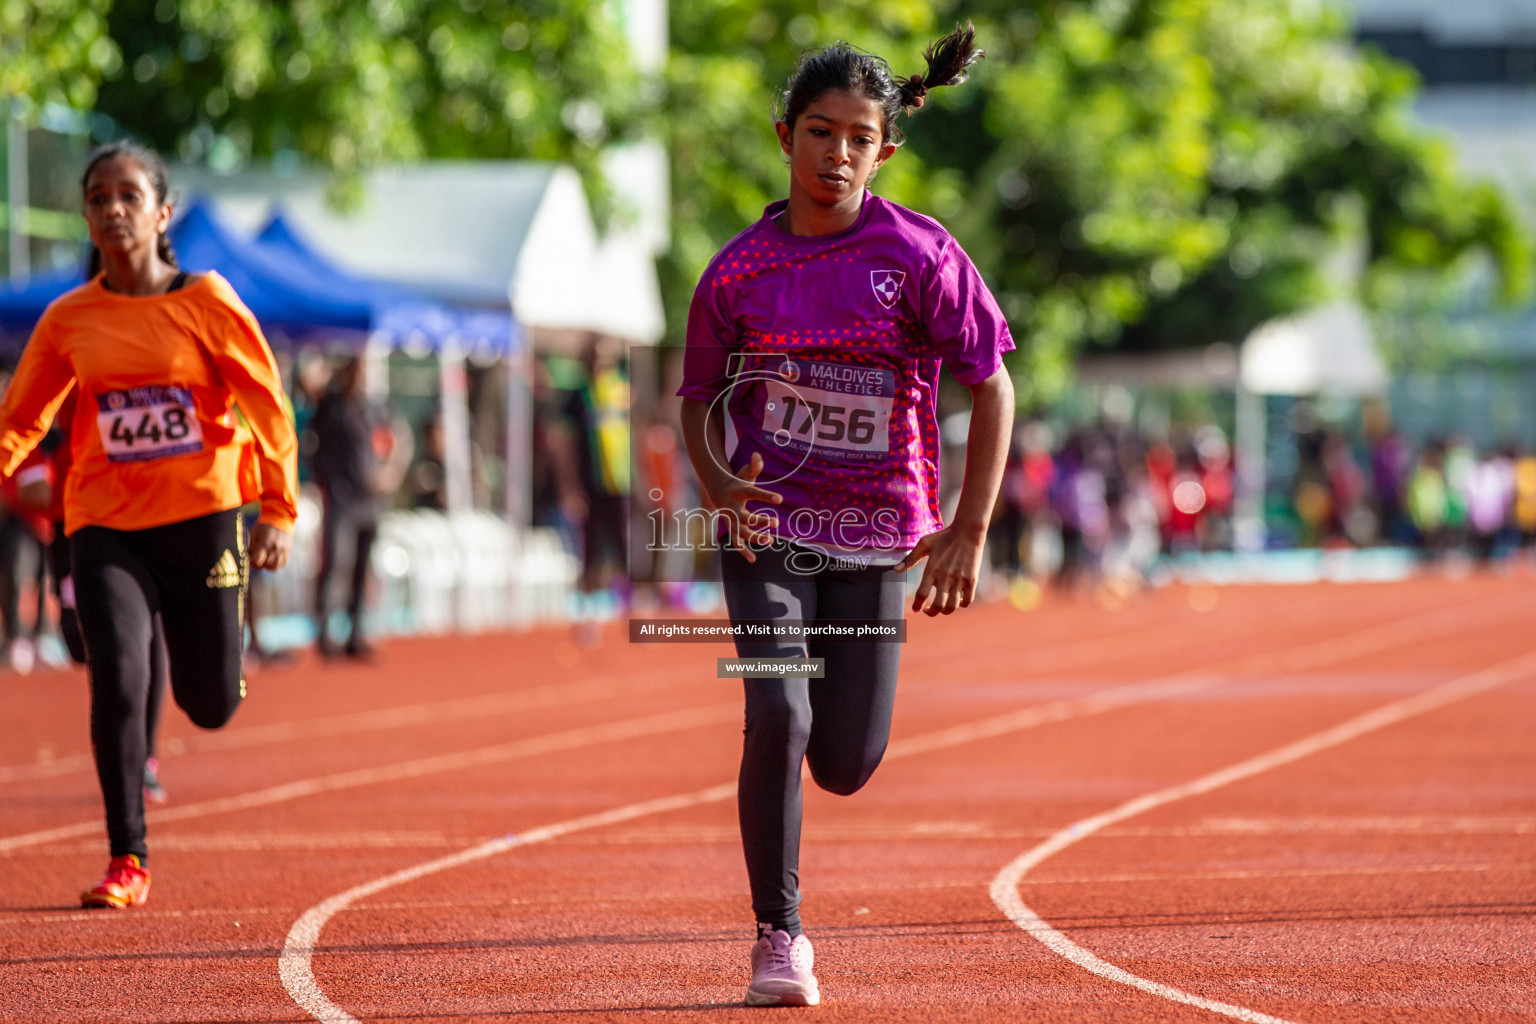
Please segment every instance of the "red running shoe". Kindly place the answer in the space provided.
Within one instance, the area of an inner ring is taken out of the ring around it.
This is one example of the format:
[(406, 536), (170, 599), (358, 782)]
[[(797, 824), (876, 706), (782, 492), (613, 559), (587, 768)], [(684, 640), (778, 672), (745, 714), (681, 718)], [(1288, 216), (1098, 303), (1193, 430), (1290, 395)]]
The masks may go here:
[(150, 870), (142, 866), (137, 855), (124, 855), (111, 859), (106, 875), (99, 883), (81, 893), (81, 905), (86, 908), (103, 908), (122, 909), (130, 906), (143, 904), (147, 899), (151, 882)]

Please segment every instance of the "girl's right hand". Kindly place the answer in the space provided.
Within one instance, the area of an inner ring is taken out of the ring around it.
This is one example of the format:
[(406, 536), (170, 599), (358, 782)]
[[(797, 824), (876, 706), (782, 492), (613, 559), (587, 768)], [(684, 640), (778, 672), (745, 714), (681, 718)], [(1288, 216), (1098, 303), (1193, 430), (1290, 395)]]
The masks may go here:
[(773, 520), (764, 514), (748, 511), (745, 504), (750, 500), (776, 505), (782, 502), (782, 495), (757, 486), (755, 482), (762, 472), (764, 463), (760, 453), (753, 452), (750, 463), (738, 475), (726, 473), (709, 490), (709, 498), (726, 519), (729, 543), (750, 563), (756, 562), (756, 554), (750, 549), (750, 544), (765, 545), (772, 542), (774, 536), (765, 529)]

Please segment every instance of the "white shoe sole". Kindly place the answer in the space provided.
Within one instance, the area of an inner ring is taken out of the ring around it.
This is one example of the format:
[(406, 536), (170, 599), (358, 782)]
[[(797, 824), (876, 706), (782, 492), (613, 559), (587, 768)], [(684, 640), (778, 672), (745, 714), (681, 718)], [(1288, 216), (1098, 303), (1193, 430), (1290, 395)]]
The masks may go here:
[(787, 988), (782, 991), (762, 992), (749, 988), (745, 999), (746, 1005), (762, 1007), (771, 1006), (792, 1006), (805, 1007), (818, 1005), (820, 1000), (819, 987), (806, 987)]

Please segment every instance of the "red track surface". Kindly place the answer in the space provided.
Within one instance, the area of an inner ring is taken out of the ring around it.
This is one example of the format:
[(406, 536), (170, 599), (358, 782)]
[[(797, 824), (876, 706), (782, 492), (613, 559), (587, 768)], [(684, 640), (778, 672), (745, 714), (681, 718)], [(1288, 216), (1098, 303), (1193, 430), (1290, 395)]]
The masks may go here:
[[(163, 729), (163, 776), (174, 802), (150, 815), (154, 894), (148, 906), (122, 913), (77, 911), (75, 891), (98, 876), (107, 859), (89, 754), (83, 673), (0, 679), (0, 1018), (15, 1021), (310, 1021), (283, 983), (278, 961), (296, 921), (323, 919), (307, 976), (292, 946), (289, 983), (361, 1020), (754, 1020), (767, 1013), (741, 1008), (751, 923), (731, 798), (645, 814), (635, 803), (701, 791), (732, 779), (739, 750), (739, 684), (713, 679), (718, 646), (627, 646), (614, 629), (604, 647), (580, 651), (563, 632), (395, 642), (378, 668), (315, 666), (253, 674), (249, 701), (226, 731), (201, 734), (172, 710)], [(826, 1002), (811, 1013), (830, 1020), (1182, 1021), (1227, 1019), (1090, 974), (1013, 925), (987, 893), (1000, 868), (1073, 822), (1278, 748), (1370, 710), (1536, 650), (1536, 587), (1527, 576), (1451, 582), (1227, 590), (1202, 614), (1177, 587), (1117, 610), (1060, 600), (1028, 615), (1001, 604), (911, 625), (891, 756), (864, 792), (850, 799), (808, 792), (802, 882)], [(1514, 1021), (1536, 1016), (1536, 669), (1497, 687), (1252, 776), (1121, 821), (1047, 859), (1025, 877), (1019, 897), (1078, 945), (1135, 976), (1289, 1021)], [(636, 816), (490, 854), (315, 912), (331, 896), (495, 839), (627, 806)]]

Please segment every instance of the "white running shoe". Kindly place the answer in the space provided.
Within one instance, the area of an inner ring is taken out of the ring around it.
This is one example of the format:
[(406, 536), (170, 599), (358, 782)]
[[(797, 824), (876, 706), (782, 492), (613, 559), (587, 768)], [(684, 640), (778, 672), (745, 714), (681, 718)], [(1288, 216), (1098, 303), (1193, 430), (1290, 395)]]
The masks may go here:
[(750, 1006), (816, 1006), (820, 1000), (818, 982), (813, 972), (814, 954), (810, 940), (803, 934), (792, 939), (787, 931), (762, 926), (762, 935), (754, 946), (751, 955), (752, 979), (746, 994), (746, 1004)]
[(30, 673), (33, 669), (35, 664), (35, 650), (31, 640), (24, 637), (18, 637), (12, 641), (7, 652), (8, 663), (13, 670), (19, 674), (25, 675)]

